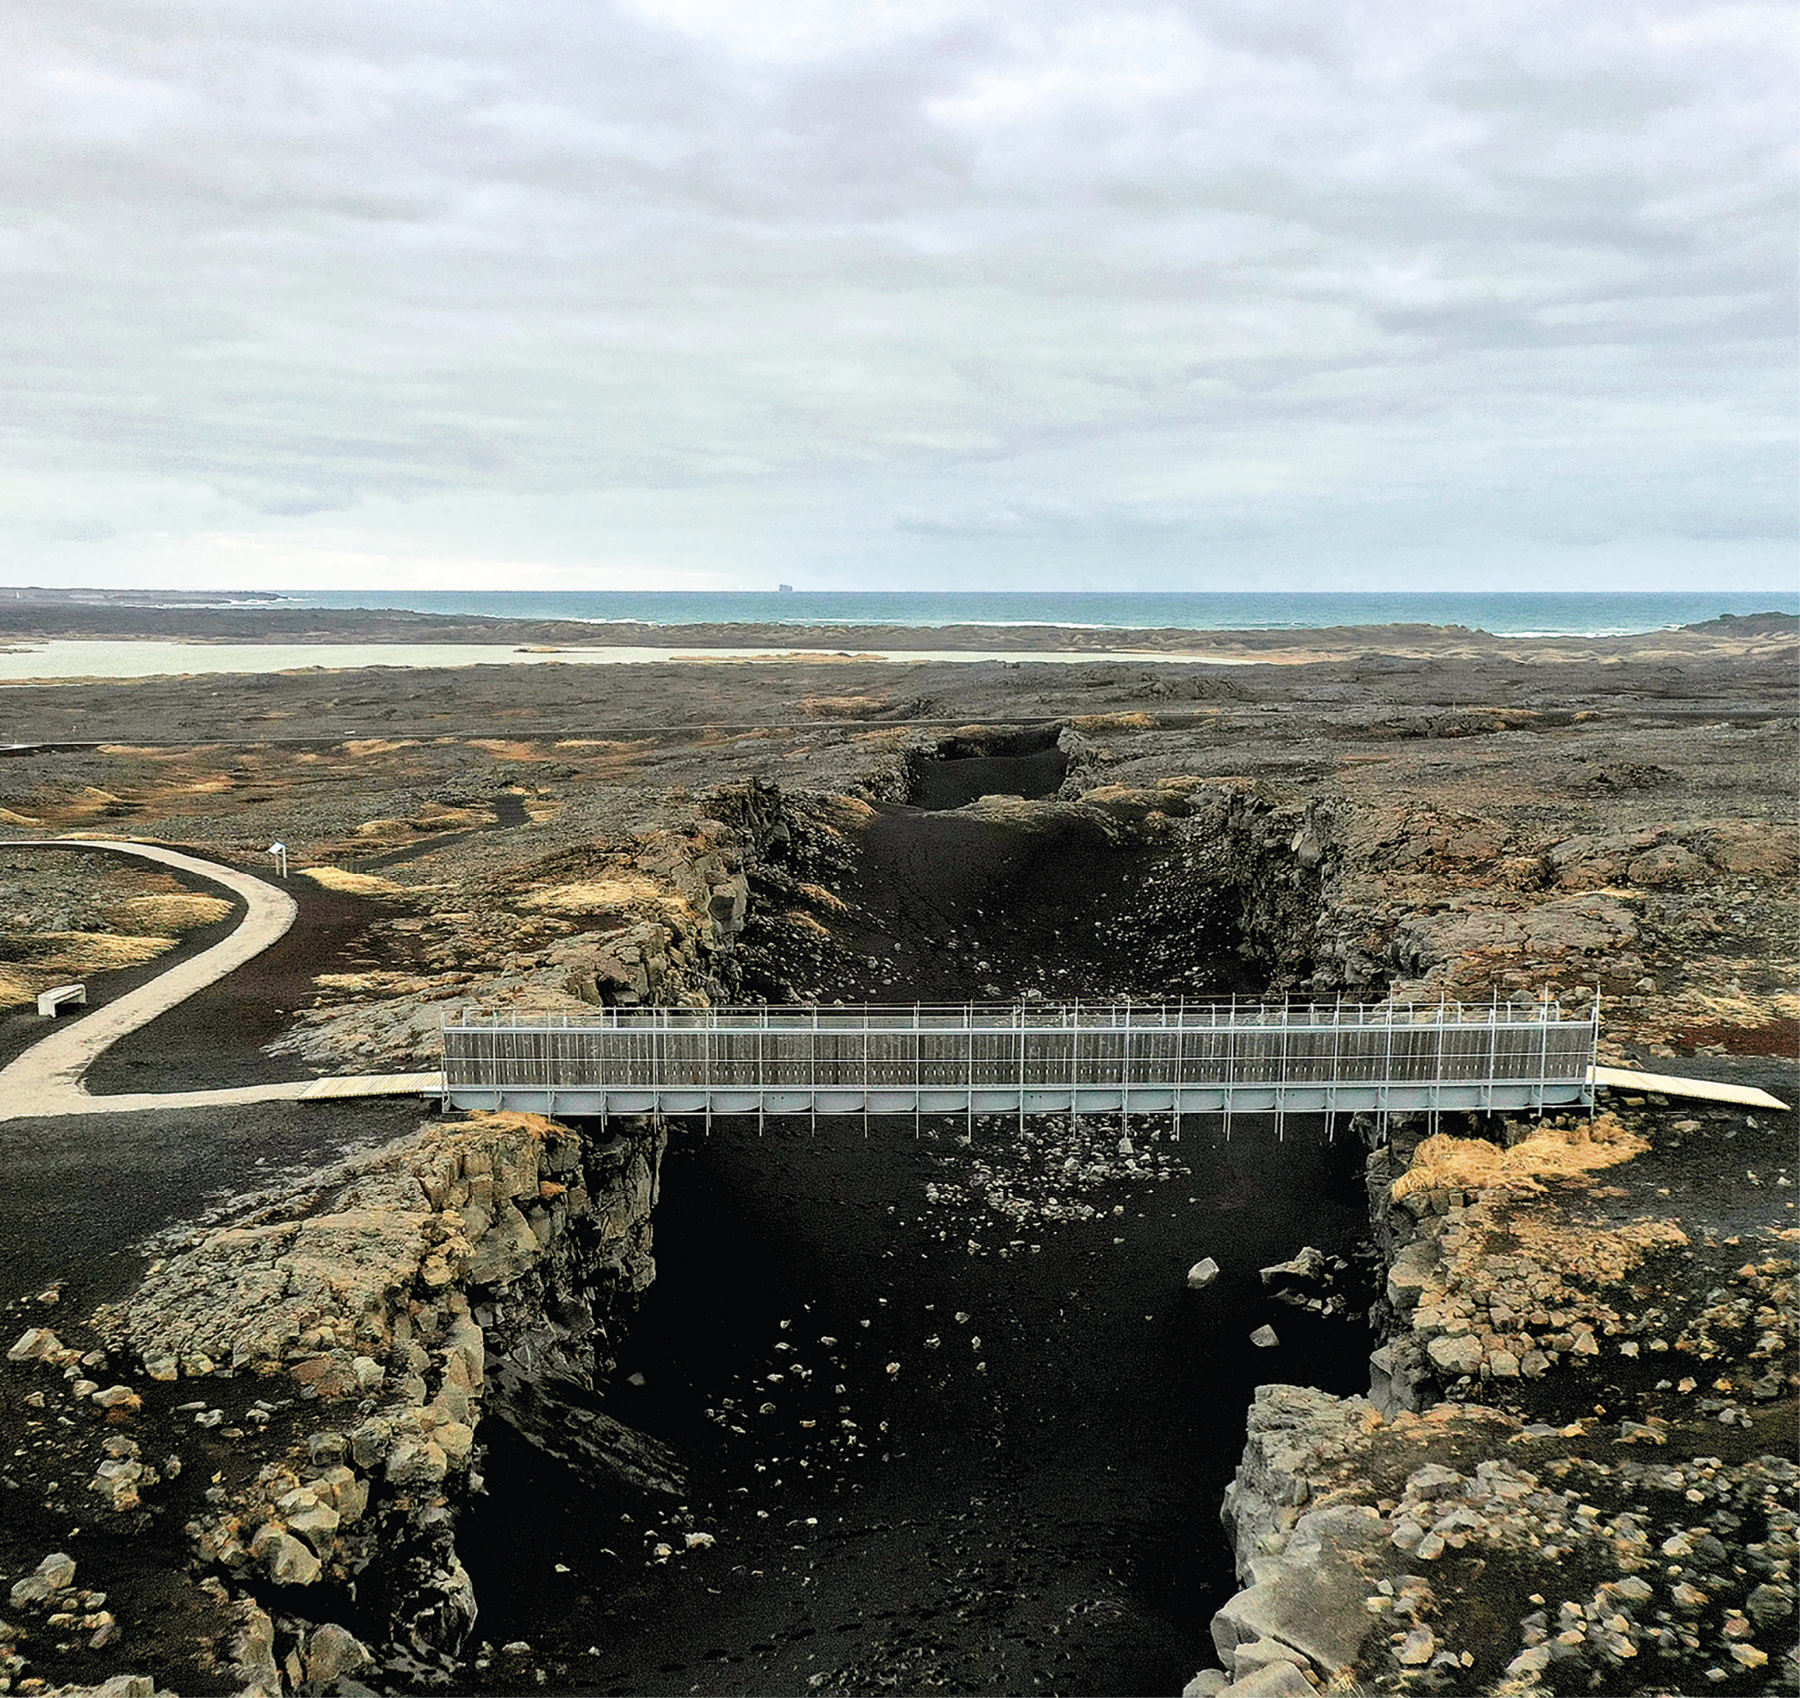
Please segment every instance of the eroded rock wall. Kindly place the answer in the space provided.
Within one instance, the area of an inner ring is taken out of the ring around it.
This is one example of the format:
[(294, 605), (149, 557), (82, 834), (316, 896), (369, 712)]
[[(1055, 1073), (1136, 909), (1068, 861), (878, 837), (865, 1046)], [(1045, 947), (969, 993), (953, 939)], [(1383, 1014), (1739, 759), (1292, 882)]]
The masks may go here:
[[(1297, 1385), (1259, 1387), (1242, 1461), (1223, 1508), (1244, 1588), (1217, 1611), (1212, 1632), (1221, 1667), (1198, 1675), (1189, 1692), (1246, 1698), (1329, 1689), (1517, 1694), (1587, 1690), (1792, 1691), (1797, 1676), (1792, 1638), (1800, 1476), (1789, 1455), (1800, 1362), (1796, 1352), (1792, 1217), (1782, 1135), (1755, 1116), (1708, 1109), (1708, 1121), (1642, 1101), (1615, 1114), (1459, 1127), (1455, 1136), (1403, 1121), (1370, 1158), (1371, 1202), (1388, 1269), (1383, 1340), (1373, 1357), (1370, 1398), (1338, 1398)], [(1725, 1225), (1708, 1219), (1715, 1202), (1690, 1190), (1677, 1218), (1665, 1180), (1693, 1139), (1727, 1147), (1744, 1138), (1741, 1194), (1724, 1194)]]
[(479, 1484), (483, 1421), (506, 1420), (531, 1442), (587, 1466), (611, 1468), (639, 1487), (673, 1489), (674, 1459), (605, 1414), (602, 1390), (618, 1328), (654, 1275), (650, 1224), (664, 1135), (647, 1122), (591, 1138), (537, 1116), (508, 1114), (429, 1124), (400, 1144), (316, 1176), (310, 1185), (196, 1237), (155, 1264), (136, 1294), (96, 1318), (115, 1351), (136, 1359), (161, 1405), (184, 1393), (218, 1407), (254, 1468), (239, 1468), (188, 1528), (198, 1562), (239, 1598), (268, 1615), (269, 1657), (259, 1654), (254, 1620), (243, 1658), (300, 1688), (317, 1635), (327, 1623), (357, 1641), (395, 1678), (424, 1683), (448, 1671), (479, 1609), (456, 1551), (457, 1511)]
[(739, 994), (744, 976), (739, 947), (762, 871), (783, 864), (794, 833), (795, 804), (775, 786), (751, 780), (698, 796), (677, 796), (665, 811), (679, 822), (643, 828), (627, 838), (587, 842), (452, 884), (386, 892), (395, 914), (376, 928), (384, 952), (412, 960), (415, 969), (327, 975), (317, 981), (318, 999), (271, 1048), (331, 1070), (415, 1070), (439, 1064), (441, 1022), (468, 1007), (529, 1018), (586, 1015), (594, 1006), (689, 1005), (730, 1001)]

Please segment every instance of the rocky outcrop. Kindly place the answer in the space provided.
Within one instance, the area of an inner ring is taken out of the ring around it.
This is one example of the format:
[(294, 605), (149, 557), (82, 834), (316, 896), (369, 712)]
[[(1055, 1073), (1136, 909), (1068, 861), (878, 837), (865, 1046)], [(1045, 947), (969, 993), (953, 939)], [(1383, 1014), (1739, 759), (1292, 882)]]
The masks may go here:
[[(1627, 1112), (1483, 1126), (1426, 1137), (1422, 1125), (1399, 1118), (1368, 1161), (1371, 1208), (1386, 1267), (1384, 1341), (1372, 1358), (1370, 1397), (1340, 1398), (1295, 1385), (1259, 1387), (1241, 1463), (1223, 1507), (1244, 1588), (1217, 1612), (1212, 1631), (1221, 1666), (1198, 1675), (1188, 1692), (1242, 1698), (1328, 1689), (1448, 1691), (1504, 1695), (1581, 1690), (1790, 1690), (1798, 1672), (1785, 1628), (1795, 1601), (1800, 1472), (1787, 1456), (1797, 1372), (1790, 1217), (1776, 1204), (1754, 1228), (1734, 1203), (1728, 1232), (1701, 1225), (1690, 1197), (1680, 1224), (1665, 1214), (1669, 1190), (1631, 1172), (1653, 1153), (1653, 1116)], [(1664, 1115), (1675, 1140), (1702, 1131), (1701, 1121)], [(1728, 1141), (1757, 1122), (1716, 1110)]]
[(745, 825), (705, 816), (686, 828), (652, 831), (631, 853), (618, 855), (598, 878), (538, 888), (526, 901), (562, 912), (584, 911), (594, 917), (594, 931), (555, 950), (558, 961), (570, 967), (566, 988), (584, 1002), (601, 1005), (674, 1004), (714, 999), (724, 986), (716, 958), (729, 951), (745, 924), (750, 887), (746, 864), (773, 834), (779, 814), (779, 794), (748, 786), (737, 812)]
[(691, 814), (677, 824), (643, 827), (626, 836), (587, 843), (457, 884), (407, 894), (413, 912), (382, 922), (394, 948), (423, 970), (327, 974), (315, 982), (321, 996), (270, 1049), (331, 1069), (414, 1070), (438, 1064), (442, 1019), (467, 1005), (529, 1017), (584, 1015), (594, 1006), (686, 1005), (733, 1000), (741, 990), (744, 966), (739, 946), (763, 877), (780, 869), (811, 817), (775, 786), (752, 780), (687, 800)]
[(1630, 1160), (1647, 1146), (1612, 1114), (1591, 1117), (1554, 1117), (1539, 1125), (1502, 1122), (1506, 1146), (1475, 1135), (1420, 1137), (1411, 1124), (1398, 1129), (1397, 1143), (1373, 1152), (1368, 1167), (1371, 1213), (1387, 1263), (1385, 1339), (1371, 1357), (1371, 1395), (1384, 1412), (1418, 1408), (1444, 1394), (1463, 1395), (1485, 1381), (1539, 1380), (1568, 1361), (1620, 1355), (1632, 1361), (1657, 1332), (1659, 1317), (1630, 1303), (1623, 1289), (1631, 1273), (1650, 1256), (1688, 1244), (1676, 1220), (1654, 1212), (1600, 1221), (1578, 1205), (1579, 1192), (1564, 1184)]
[(268, 1426), (271, 1411), (293, 1400), (314, 1407), (297, 1438), (279, 1447), (188, 1529), (203, 1563), (238, 1596), (266, 1607), (279, 1629), (270, 1655), (297, 1691), (328, 1663), (345, 1673), (352, 1641), (404, 1679), (426, 1682), (450, 1665), (471, 1629), (478, 1605), (455, 1549), (457, 1510), (478, 1484), (483, 1420), (511, 1420), (529, 1441), (649, 1487), (673, 1488), (677, 1469), (663, 1450), (607, 1417), (600, 1403), (618, 1323), (653, 1277), (650, 1224), (663, 1136), (648, 1124), (596, 1139), (535, 1116), (505, 1114), (429, 1126), (396, 1146), (315, 1176), (306, 1190), (277, 1197), (156, 1262), (136, 1294), (96, 1318), (114, 1348), (136, 1357), (150, 1380), (193, 1380), (204, 1401), (230, 1408), (244, 1427)]
[(1554, 989), (1577, 995), (1631, 996), (1652, 986), (1642, 893), (1660, 901), (1790, 876), (1800, 857), (1800, 834), (1791, 826), (1754, 827), (1742, 821), (1702, 819), (1667, 822), (1612, 836), (1524, 836), (1516, 826), (1441, 806), (1359, 805), (1353, 796), (1329, 792), (1298, 800), (1256, 780), (1167, 777), (1147, 786), (1112, 784), (1084, 789), (1080, 800), (1153, 833), (1168, 832), (1188, 848), (1193, 877), (1233, 894), (1244, 950), (1262, 963), (1272, 987), (1429, 1000)]
[(1231, 1693), (1237, 1698), (1274, 1698), (1342, 1680), (1354, 1667), (1371, 1622), (1365, 1604), (1383, 1531), (1378, 1513), (1364, 1504), (1308, 1506), (1327, 1458), (1340, 1457), (1380, 1418), (1362, 1399), (1340, 1400), (1306, 1387), (1259, 1386), (1250, 1415), (1244, 1459), (1227, 1493), (1222, 1515), (1236, 1551), (1239, 1575), (1246, 1585), (1213, 1616), (1212, 1639), (1222, 1667), (1197, 1678), (1187, 1689), (1190, 1694)]
[[(1729, 1470), (1714, 1456), (1662, 1452), (1668, 1435), (1589, 1419), (1575, 1434), (1500, 1411), (1457, 1404), (1385, 1418), (1363, 1399), (1334, 1399), (1307, 1387), (1259, 1387), (1243, 1462), (1226, 1499), (1243, 1588), (1216, 1613), (1211, 1631), (1221, 1667), (1197, 1675), (1186, 1694), (1249, 1698), (1327, 1690), (1441, 1691), (1517, 1695), (1544, 1691), (1637, 1689), (1648, 1678), (1665, 1690), (1694, 1690), (1679, 1671), (1712, 1667), (1738, 1691), (1788, 1690), (1794, 1670), (1782, 1637), (1794, 1604), (1794, 1490), (1800, 1471), (1786, 1456), (1764, 1452)], [(1493, 1574), (1509, 1575), (1519, 1595), (1517, 1624), (1496, 1618)]]

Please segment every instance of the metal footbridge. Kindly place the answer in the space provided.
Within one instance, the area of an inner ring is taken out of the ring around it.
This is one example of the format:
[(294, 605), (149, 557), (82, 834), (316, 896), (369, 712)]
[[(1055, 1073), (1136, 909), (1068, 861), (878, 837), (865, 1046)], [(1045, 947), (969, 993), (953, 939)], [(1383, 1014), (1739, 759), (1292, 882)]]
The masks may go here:
[(556, 1115), (946, 1115), (1063, 1113), (1192, 1114), (1527, 1110), (1592, 1104), (1598, 1007), (1571, 1014), (1548, 1000), (1484, 1004), (1210, 1003), (1031, 1003), (943, 1006), (774, 1006), (608, 1009), (580, 1018), (462, 1017), (444, 1027), (443, 1097), (456, 1108), (524, 1110)]

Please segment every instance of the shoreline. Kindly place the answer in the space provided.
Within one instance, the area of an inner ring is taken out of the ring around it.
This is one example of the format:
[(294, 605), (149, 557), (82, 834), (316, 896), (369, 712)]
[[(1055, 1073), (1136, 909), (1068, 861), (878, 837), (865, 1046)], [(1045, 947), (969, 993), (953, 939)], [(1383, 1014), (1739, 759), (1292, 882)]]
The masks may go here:
[(1238, 631), (970, 625), (945, 627), (734, 625), (670, 626), (375, 616), (320, 616), (301, 628), (296, 619), (208, 610), (151, 609), (155, 620), (130, 618), (141, 610), (116, 608), (111, 631), (84, 629), (78, 617), (62, 621), (74, 629), (17, 628), (0, 608), (0, 685), (390, 667), (410, 669), (522, 665), (923, 664), (938, 662), (1067, 665), (1184, 664), (1215, 667), (1300, 666), (1333, 661), (1501, 662), (1519, 664), (1765, 658), (1791, 650), (1800, 638), (1800, 619), (1780, 614), (1723, 617), (1702, 625), (1625, 635), (1502, 637), (1457, 626), (1398, 625)]

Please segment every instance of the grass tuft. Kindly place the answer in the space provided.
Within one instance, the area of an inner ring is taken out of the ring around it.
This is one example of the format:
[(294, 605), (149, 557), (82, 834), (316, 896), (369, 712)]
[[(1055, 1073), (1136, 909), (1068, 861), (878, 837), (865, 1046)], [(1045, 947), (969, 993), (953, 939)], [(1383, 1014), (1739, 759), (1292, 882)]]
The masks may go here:
[(1396, 1202), (1416, 1193), (1439, 1190), (1477, 1190), (1502, 1185), (1522, 1191), (1541, 1191), (1545, 1179), (1569, 1178), (1624, 1162), (1648, 1148), (1648, 1143), (1609, 1114), (1568, 1128), (1543, 1127), (1507, 1150), (1486, 1139), (1437, 1134), (1419, 1144), (1408, 1170), (1393, 1182), (1390, 1193)]

